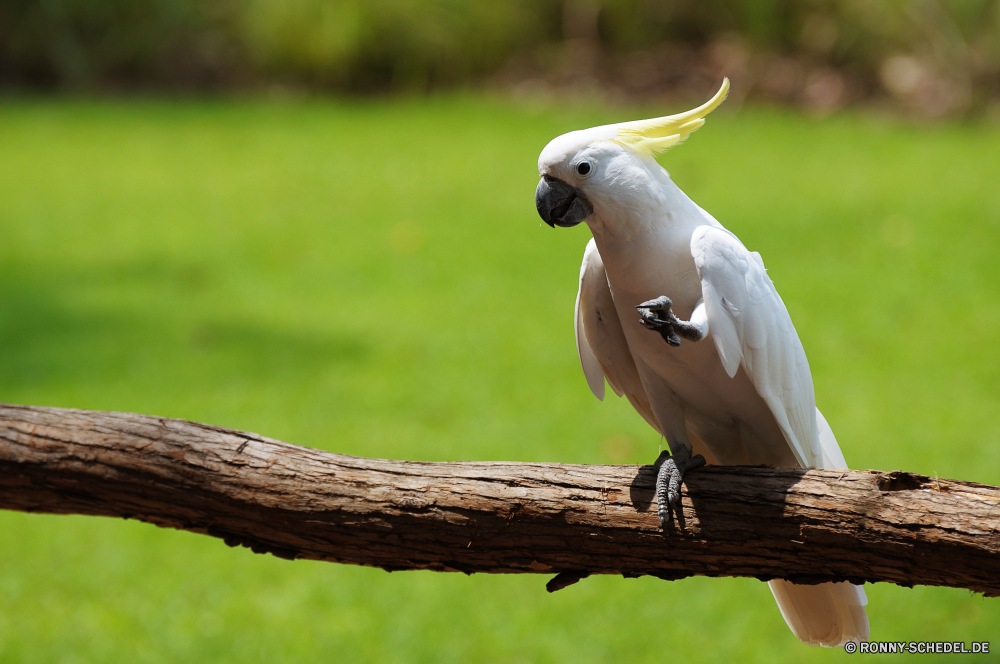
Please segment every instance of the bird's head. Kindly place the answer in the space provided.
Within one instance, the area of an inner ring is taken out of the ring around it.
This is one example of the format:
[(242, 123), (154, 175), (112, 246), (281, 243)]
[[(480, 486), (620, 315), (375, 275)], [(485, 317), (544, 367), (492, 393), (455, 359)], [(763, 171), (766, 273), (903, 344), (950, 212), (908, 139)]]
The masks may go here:
[(653, 160), (654, 156), (680, 143), (704, 124), (704, 118), (724, 101), (730, 87), (728, 79), (724, 79), (722, 86), (716, 95), (704, 105), (681, 114), (650, 119), (602, 126), (570, 132), (552, 140), (541, 153), (538, 164), (541, 179), (536, 190), (536, 207), (542, 219), (551, 226), (572, 227), (588, 219), (603, 202), (641, 186), (641, 178), (633, 177), (654, 167), (662, 172)]

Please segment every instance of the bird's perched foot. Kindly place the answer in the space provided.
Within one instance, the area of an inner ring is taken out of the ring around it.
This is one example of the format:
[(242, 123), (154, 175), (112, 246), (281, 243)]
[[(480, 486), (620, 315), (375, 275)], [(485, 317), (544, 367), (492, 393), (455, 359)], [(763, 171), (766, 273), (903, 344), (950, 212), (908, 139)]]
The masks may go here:
[(681, 337), (693, 341), (698, 341), (705, 337), (705, 333), (698, 325), (678, 319), (671, 310), (672, 300), (664, 295), (659, 297), (642, 303), (636, 307), (640, 314), (640, 323), (648, 329), (657, 331), (668, 344), (675, 347), (681, 345)]
[(656, 493), (658, 505), (658, 514), (662, 528), (666, 531), (667, 525), (680, 497), (680, 486), (685, 472), (705, 465), (706, 461), (704, 457), (699, 454), (692, 457), (690, 449), (682, 446), (678, 449), (677, 453), (671, 456), (666, 450), (662, 451), (657, 461), (659, 467), (656, 483)]

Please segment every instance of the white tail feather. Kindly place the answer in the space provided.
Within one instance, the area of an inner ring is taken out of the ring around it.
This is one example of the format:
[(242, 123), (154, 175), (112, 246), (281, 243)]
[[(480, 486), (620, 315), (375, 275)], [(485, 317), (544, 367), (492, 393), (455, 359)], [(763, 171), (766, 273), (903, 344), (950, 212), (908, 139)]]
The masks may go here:
[[(863, 588), (846, 582), (811, 585), (801, 585), (782, 580), (773, 580), (768, 583), (784, 619), (794, 635), (806, 644), (830, 647), (841, 646), (848, 641), (867, 641), (869, 637), (869, 624), (865, 609), (867, 598)], [(847, 465), (831, 428), (820, 411), (815, 409), (824, 467), (830, 469), (846, 469)]]
[(869, 623), (864, 607), (867, 603), (867, 598), (862, 588), (846, 582), (811, 585), (801, 585), (777, 579), (767, 582), (788, 626), (798, 639), (809, 645), (832, 647), (841, 646), (848, 641), (867, 641), (869, 637)]
[(817, 425), (822, 452), (823, 464), (823, 468), (828, 469), (848, 469), (846, 461), (833, 432), (830, 426), (817, 407), (816, 412)]

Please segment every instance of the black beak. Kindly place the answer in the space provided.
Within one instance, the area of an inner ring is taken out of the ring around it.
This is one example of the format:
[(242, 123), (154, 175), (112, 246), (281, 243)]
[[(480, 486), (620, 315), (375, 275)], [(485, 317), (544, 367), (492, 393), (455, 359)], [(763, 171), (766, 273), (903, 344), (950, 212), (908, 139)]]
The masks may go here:
[(543, 176), (536, 189), (536, 207), (541, 218), (550, 226), (571, 227), (577, 225), (593, 214), (593, 206), (582, 192), (560, 180), (549, 176)]

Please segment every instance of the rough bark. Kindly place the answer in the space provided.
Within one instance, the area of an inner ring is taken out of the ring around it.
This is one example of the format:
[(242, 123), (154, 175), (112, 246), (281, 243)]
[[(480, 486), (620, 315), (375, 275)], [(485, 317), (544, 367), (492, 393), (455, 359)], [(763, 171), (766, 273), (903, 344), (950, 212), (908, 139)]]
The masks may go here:
[(556, 590), (588, 574), (652, 575), (669, 580), (695, 575), (783, 578), (802, 583), (844, 580), (962, 587), (991, 596), (1000, 595), (1000, 488), (899, 472), (806, 470), (709, 466), (686, 475), (681, 506), (668, 533), (661, 531), (653, 501), (654, 467), (490, 462), (432, 463), (359, 458), (303, 448), (252, 434), (192, 422), (132, 414), (0, 405), (0, 509), (122, 517), (205, 534), (284, 558), (303, 558), (380, 567), (389, 570), (423, 569), (472, 573), (560, 573), (548, 586)]

